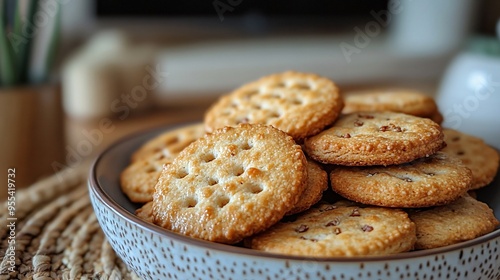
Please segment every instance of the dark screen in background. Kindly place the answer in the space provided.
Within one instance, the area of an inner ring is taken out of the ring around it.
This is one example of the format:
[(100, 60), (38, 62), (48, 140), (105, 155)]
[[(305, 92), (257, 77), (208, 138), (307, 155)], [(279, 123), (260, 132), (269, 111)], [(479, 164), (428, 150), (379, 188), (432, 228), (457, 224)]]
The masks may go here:
[(144, 0), (140, 1), (134, 0), (96, 0), (96, 13), (99, 18), (122, 17), (156, 17), (160, 18), (169, 17), (181, 17), (212, 16), (216, 15), (216, 11), (214, 7), (215, 2), (226, 4), (235, 8), (226, 16), (230, 17), (236, 17), (251, 14), (258, 14), (267, 18), (280, 17), (299, 17), (304, 16), (309, 17), (313, 16), (322, 17), (340, 17), (365, 16), (373, 10), (378, 11), (386, 9), (388, 0), (354, 0), (350, 1), (340, 0), (315, 0), (311, 1), (285, 0), (188, 0), (167, 1), (169, 0)]

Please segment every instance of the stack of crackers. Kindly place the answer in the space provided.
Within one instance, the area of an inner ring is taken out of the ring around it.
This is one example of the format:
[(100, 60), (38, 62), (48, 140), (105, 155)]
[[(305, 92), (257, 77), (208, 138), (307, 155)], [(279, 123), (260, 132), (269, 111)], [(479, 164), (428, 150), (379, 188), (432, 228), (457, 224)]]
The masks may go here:
[[(145, 204), (136, 212), (139, 217), (171, 231), (196, 238), (282, 254), (319, 257), (393, 254), (418, 249), (436, 248), (472, 239), (495, 230), (499, 223), (488, 206), (472, 197), (468, 192), (488, 185), (496, 175), (499, 163), (498, 152), (478, 138), (439, 126), (443, 119), (433, 99), (421, 93), (409, 90), (369, 91), (344, 96), (330, 79), (313, 74), (290, 71), (267, 76), (247, 84), (220, 98), (206, 113), (204, 122), (170, 130), (149, 141), (133, 154), (130, 165), (121, 173), (122, 190), (132, 201)], [(341, 196), (326, 196), (332, 191)]]

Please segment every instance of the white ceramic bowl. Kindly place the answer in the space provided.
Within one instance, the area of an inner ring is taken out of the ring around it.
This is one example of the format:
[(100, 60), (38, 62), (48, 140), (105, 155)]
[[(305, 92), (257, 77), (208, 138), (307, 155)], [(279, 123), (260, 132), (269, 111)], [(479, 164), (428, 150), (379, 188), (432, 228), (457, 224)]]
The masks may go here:
[[(479, 238), (458, 244), (436, 249), (404, 253), (381, 257), (329, 258), (294, 257), (266, 253), (244, 248), (195, 239), (171, 232), (137, 218), (133, 213), (140, 206), (129, 201), (119, 188), (119, 174), (128, 164), (130, 156), (143, 142), (166, 130), (175, 127), (167, 127), (135, 135), (116, 143), (101, 154), (92, 167), (89, 180), (89, 192), (96, 215), (103, 230), (114, 250), (131, 269), (144, 279), (217, 279), (231, 279), (235, 280), (252, 279), (399, 279), (500, 279), (500, 229)], [(500, 218), (500, 179), (498, 178), (493, 184), (478, 192), (479, 199), (485, 201), (495, 210), (496, 216)]]

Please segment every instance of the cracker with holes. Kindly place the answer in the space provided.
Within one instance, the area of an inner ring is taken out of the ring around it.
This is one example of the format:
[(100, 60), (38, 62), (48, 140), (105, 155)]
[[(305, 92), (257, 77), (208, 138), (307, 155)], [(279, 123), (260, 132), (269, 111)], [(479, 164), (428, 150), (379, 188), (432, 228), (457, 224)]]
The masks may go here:
[(448, 145), (442, 151), (448, 154), (460, 158), (463, 164), (471, 170), (473, 176), (472, 189), (478, 189), (487, 185), (492, 182), (499, 168), (499, 155), (496, 150), (485, 143), (482, 139), (451, 129), (444, 129), (445, 140)]
[(240, 123), (253, 123), (271, 125), (291, 135), (295, 140), (299, 141), (309, 136), (316, 134), (335, 121), (343, 106), (343, 100), (336, 85), (328, 79), (314, 74), (294, 72), (290, 71), (282, 73), (270, 75), (245, 85), (222, 97), (207, 111), (204, 121), (207, 131), (212, 131), (217, 128), (236, 125)]
[(141, 160), (150, 158), (155, 156), (155, 154), (162, 154), (166, 157), (172, 159), (183, 149), (191, 143), (201, 137), (205, 134), (204, 125), (200, 123), (197, 123), (170, 130), (159, 135), (148, 141), (137, 150), (132, 156), (131, 161), (134, 162)]
[(323, 169), (320, 165), (312, 160), (308, 159), (307, 164), (307, 180), (305, 189), (298, 202), (286, 215), (290, 215), (302, 212), (308, 209), (317, 202), (321, 200), (323, 193), (328, 187), (328, 174)]
[(428, 119), (400, 113), (388, 112), (359, 112), (341, 116), (331, 127), (305, 141), (304, 145), (306, 153), (314, 159), (324, 163), (351, 166), (384, 165), (400, 164), (433, 154), (444, 147), (442, 128), (436, 123)]
[(436, 103), (433, 98), (419, 91), (407, 89), (371, 89), (369, 90), (365, 90), (349, 92), (345, 94), (345, 106), (343, 109), (342, 113), (346, 114), (355, 112), (366, 111), (389, 111), (402, 113), (431, 119), (440, 124), (443, 120), (442, 116), (439, 111)]
[(176, 232), (189, 236), (216, 242), (232, 244), (240, 241), (244, 238), (266, 229), (278, 221), (296, 205), (305, 189), (307, 177), (307, 161), (301, 149), (290, 136), (272, 126), (243, 124), (238, 126), (219, 129), (194, 142), (181, 152), (163, 171), (158, 181), (153, 198), (153, 214), (155, 224)]
[(125, 169), (124, 169), (120, 175), (120, 184), (123, 191), (131, 201), (138, 203), (143, 203), (152, 201), (154, 190), (155, 192), (155, 186), (160, 175), (161, 171), (166, 164), (170, 164), (172, 161), (171, 157), (166, 157), (160, 153), (159, 154), (155, 154), (149, 158), (144, 159), (133, 162)]
[(251, 248), (268, 252), (290, 255), (320, 257), (382, 255), (393, 254), (412, 250), (416, 239), (415, 226), (403, 210), (374, 207), (340, 206), (322, 203), (319, 207), (310, 209), (302, 214), (293, 222), (280, 222), (264, 232), (245, 240), (245, 245)]
[(453, 202), (447, 205), (428, 209), (422, 209), (419, 211), (410, 211), (409, 215), (416, 225), (417, 229), (417, 240), (415, 249), (429, 249), (441, 247), (473, 239), (491, 232), (500, 224), (494, 215), (492, 209), (487, 205), (467, 195), (464, 196)]
[(122, 189), (132, 202), (143, 203), (151, 201), (154, 189), (162, 169), (165, 164), (169, 164), (177, 155), (177, 154), (191, 143), (205, 134), (203, 124), (199, 123), (191, 125), (185, 126), (165, 132), (147, 142), (133, 154), (131, 164), (121, 173), (120, 182)]
[(337, 166), (330, 172), (330, 180), (332, 189), (342, 196), (354, 201), (365, 204), (389, 207), (399, 207), (408, 208), (427, 207), (447, 204), (458, 198), (470, 189), (472, 181), (472, 172), (461, 163), (459, 159), (447, 155), (441, 152), (405, 164), (388, 166), (353, 167)]

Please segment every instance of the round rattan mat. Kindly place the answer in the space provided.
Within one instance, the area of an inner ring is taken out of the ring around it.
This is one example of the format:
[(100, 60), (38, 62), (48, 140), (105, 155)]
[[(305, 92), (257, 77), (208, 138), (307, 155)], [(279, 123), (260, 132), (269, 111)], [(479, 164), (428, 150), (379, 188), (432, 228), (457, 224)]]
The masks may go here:
[(42, 180), (28, 188), (17, 190), (15, 194), (15, 207), (9, 209), (8, 201), (1, 203), (0, 218), (0, 234), (2, 238), (0, 254), (1, 259), (0, 272), (0, 279), (139, 279), (115, 254), (100, 228), (93, 211), (88, 194), (86, 179), (88, 167), (80, 167), (64, 171)]

